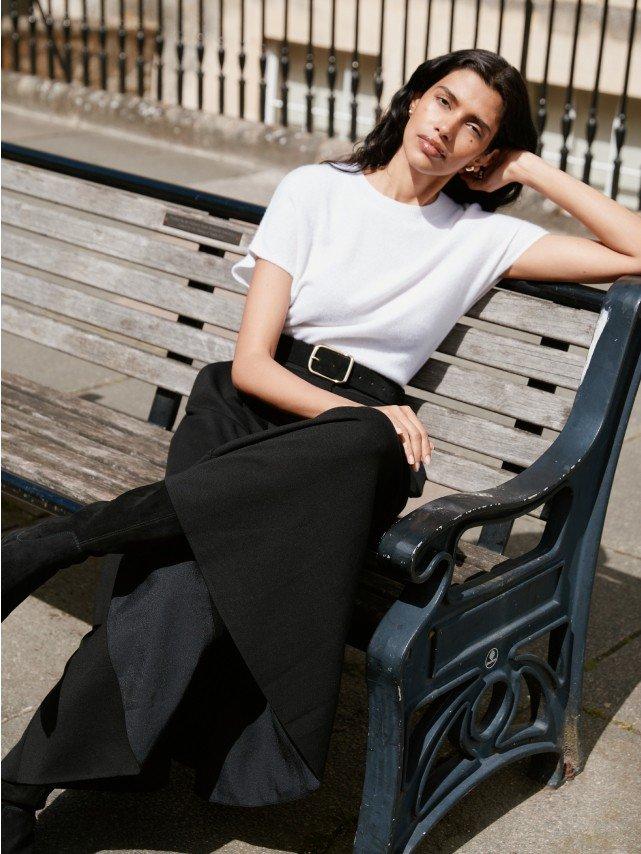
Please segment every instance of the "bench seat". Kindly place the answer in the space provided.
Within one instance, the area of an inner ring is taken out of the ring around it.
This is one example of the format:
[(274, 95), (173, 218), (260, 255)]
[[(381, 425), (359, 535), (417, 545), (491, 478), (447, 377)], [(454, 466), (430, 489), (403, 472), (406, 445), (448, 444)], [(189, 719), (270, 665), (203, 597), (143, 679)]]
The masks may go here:
[[(369, 722), (367, 761), (354, 854), (410, 854), (435, 823), (470, 790), (508, 764), (529, 757), (534, 776), (556, 787), (581, 771), (584, 761), (580, 735), (582, 683), (590, 600), (601, 532), (620, 450), (641, 374), (641, 277), (621, 277), (607, 292), (570, 282), (502, 281), (470, 307), (406, 386), (406, 400), (436, 442), (425, 491), (368, 550), (356, 594), (348, 644), (367, 651)], [(13, 374), (4, 375), (3, 491), (30, 504), (61, 513), (162, 477), (171, 436), (182, 404), (203, 364), (233, 358), (246, 290), (231, 277), (231, 266), (244, 254), (265, 209), (246, 203), (4, 143), (3, 148), (3, 331), (35, 344), (156, 387), (147, 423), (73, 394), (60, 393)]]
[(46, 510), (70, 509), (94, 501), (108, 499), (127, 489), (162, 478), (171, 433), (155, 425), (121, 414), (115, 420), (113, 411), (99, 404), (83, 400), (76, 395), (53, 390), (3, 370), (2, 436), (4, 449), (3, 469), (15, 478), (15, 497), (20, 498), (19, 480), (36, 484), (58, 496)]
[[(170, 431), (121, 413), (115, 420), (113, 410), (94, 402), (86, 401), (74, 394), (56, 391), (3, 370), (2, 424), (4, 491), (18, 500), (34, 503), (54, 512), (71, 510), (90, 502), (109, 499), (128, 489), (162, 478), (171, 436)], [(350, 637), (350, 644), (364, 650), (376, 626), (402, 591), (405, 582), (376, 564), (376, 543), (372, 542), (356, 601), (356, 614)], [(496, 564), (498, 557), (496, 553), (470, 543), (460, 543), (454, 583), (460, 583)]]

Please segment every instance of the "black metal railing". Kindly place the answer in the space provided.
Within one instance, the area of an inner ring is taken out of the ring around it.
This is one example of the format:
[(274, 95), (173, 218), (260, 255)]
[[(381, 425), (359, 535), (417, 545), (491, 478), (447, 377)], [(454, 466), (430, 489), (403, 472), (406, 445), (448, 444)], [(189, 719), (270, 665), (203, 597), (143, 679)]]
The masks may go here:
[[(259, 18), (248, 31), (247, 0), (197, 1), (196, 14), (187, 15), (184, 0), (81, 0), (79, 17), (71, 19), (69, 0), (3, 0), (4, 68), (123, 93), (131, 92), (160, 101), (276, 124), (357, 140), (381, 117), (384, 94), (389, 98), (420, 61), (448, 50), (476, 46), (494, 49), (520, 68), (529, 85), (539, 138), (537, 152), (616, 198), (641, 205), (641, 145), (638, 141), (641, 88), (630, 72), (641, 41), (637, 36), (638, 0), (627, 9), (602, 0), (596, 4), (578, 0), (563, 4), (554, 0), (426, 0), (420, 13), (406, 0), (309, 0), (305, 6), (284, 0), (261, 0)], [(395, 50), (383, 38), (390, 27), (399, 33), (401, 42)], [(615, 46), (621, 59), (604, 65), (604, 55)], [(435, 21), (445, 7), (447, 18), (436, 33)], [(248, 101), (251, 84), (255, 85), (256, 101)], [(631, 144), (631, 126), (637, 139)]]

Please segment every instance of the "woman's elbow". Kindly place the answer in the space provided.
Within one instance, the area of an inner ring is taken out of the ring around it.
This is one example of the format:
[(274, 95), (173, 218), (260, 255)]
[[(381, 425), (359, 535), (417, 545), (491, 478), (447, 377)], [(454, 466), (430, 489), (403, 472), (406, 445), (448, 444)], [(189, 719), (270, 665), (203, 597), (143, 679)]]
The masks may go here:
[(246, 385), (247, 381), (247, 371), (243, 359), (234, 358), (231, 368), (231, 380), (235, 388), (241, 391), (246, 391), (247, 389)]
[(266, 357), (262, 354), (246, 354), (242, 356), (235, 356), (231, 368), (231, 379), (233, 384), (238, 390), (250, 393), (255, 386), (255, 380), (259, 371), (259, 367)]

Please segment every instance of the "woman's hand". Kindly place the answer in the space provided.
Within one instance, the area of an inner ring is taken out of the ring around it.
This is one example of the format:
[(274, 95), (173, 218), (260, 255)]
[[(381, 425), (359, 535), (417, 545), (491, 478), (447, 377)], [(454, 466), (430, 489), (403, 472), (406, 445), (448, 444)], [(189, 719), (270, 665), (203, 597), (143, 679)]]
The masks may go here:
[(431, 453), (435, 446), (431, 441), (424, 426), (409, 405), (385, 405), (373, 407), (382, 411), (392, 422), (400, 439), (403, 443), (408, 463), (413, 466), (414, 470), (418, 471), (421, 460), (428, 465), (431, 459)]
[(521, 150), (494, 149), (491, 154), (482, 172), (484, 178), (480, 179), (476, 171), (459, 170), (459, 175), (470, 189), (486, 192), (493, 192), (510, 183), (520, 181), (519, 162), (523, 159), (523, 155), (528, 155), (532, 153)]

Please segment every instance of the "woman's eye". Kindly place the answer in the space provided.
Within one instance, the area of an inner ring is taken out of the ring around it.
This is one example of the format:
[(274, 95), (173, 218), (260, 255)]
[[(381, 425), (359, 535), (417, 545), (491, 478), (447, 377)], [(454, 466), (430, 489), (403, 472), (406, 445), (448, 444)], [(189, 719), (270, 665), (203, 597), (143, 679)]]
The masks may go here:
[(470, 125), (476, 134), (476, 135), (480, 137), (481, 135), (480, 131), (477, 126), (471, 125)]
[(438, 100), (447, 105), (449, 105), (449, 103), (445, 98), (441, 96), (437, 96), (437, 100)]

